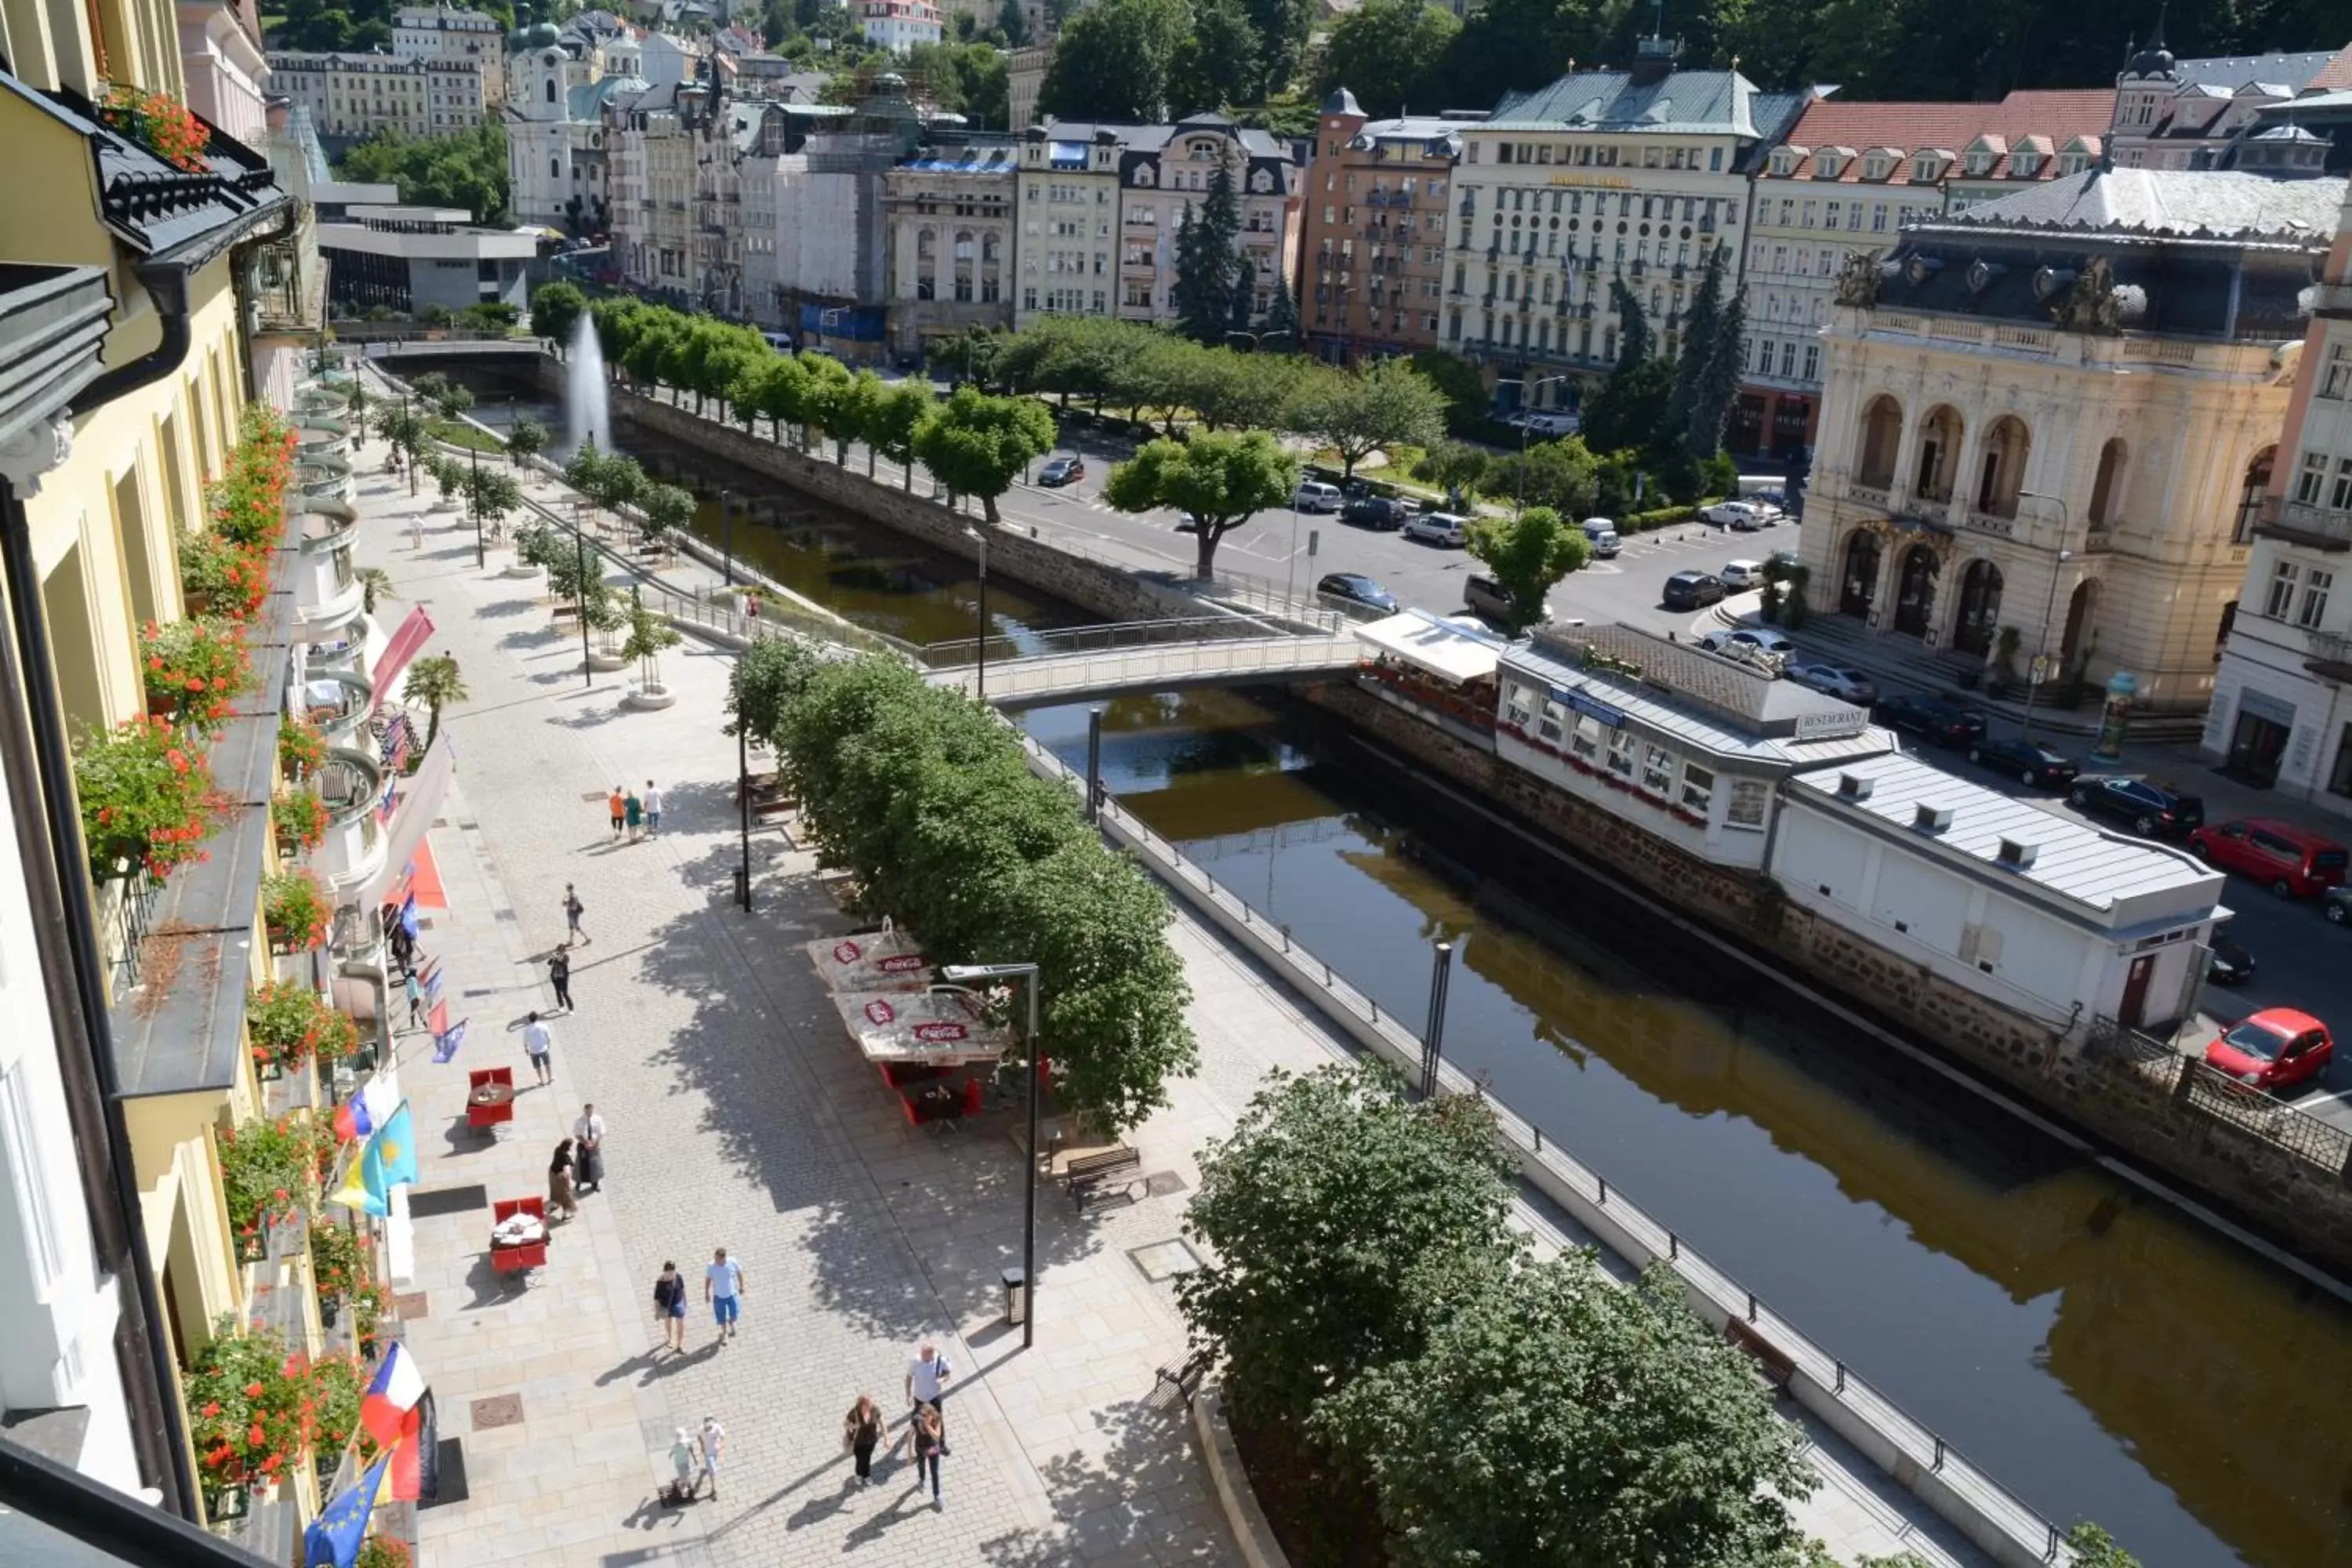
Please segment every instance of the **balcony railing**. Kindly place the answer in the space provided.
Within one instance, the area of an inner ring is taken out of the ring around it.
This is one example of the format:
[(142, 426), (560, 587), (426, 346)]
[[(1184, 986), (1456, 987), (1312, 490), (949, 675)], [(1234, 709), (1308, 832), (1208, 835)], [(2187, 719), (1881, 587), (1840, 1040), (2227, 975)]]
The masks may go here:
[(2323, 510), (2316, 506), (2293, 500), (2266, 502), (2256, 526), (2255, 532), (2331, 552), (2352, 550), (2352, 513)]
[(98, 920), (110, 957), (110, 1001), (118, 1003), (141, 983), (141, 963), (146, 937), (152, 925), (163, 884), (142, 869), (134, 869), (125, 876), (107, 879), (99, 889)]
[(2306, 633), (2310, 655), (2305, 666), (2308, 671), (2324, 679), (2341, 683), (2352, 679), (2352, 637), (2344, 634), (2314, 630)]

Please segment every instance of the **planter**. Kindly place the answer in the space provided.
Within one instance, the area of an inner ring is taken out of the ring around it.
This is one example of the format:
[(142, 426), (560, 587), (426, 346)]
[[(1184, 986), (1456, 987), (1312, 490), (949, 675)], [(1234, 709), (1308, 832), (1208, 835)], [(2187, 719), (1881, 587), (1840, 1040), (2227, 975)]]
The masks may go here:
[(667, 709), (675, 703), (676, 698), (665, 685), (632, 685), (623, 698), (623, 707), (629, 709), (646, 710)]
[(608, 652), (592, 648), (587, 658), (589, 670), (599, 672), (613, 672), (627, 667), (632, 661), (618, 652)]
[(541, 566), (521, 562), (514, 562), (506, 566), (501, 574), (504, 577), (517, 580), (544, 582), (546, 570)]

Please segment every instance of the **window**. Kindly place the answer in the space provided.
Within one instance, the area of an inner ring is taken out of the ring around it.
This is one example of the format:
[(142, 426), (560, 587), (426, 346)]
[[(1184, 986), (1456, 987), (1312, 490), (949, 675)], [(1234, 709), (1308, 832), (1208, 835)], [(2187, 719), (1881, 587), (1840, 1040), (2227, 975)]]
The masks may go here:
[(1653, 743), (1644, 745), (1641, 783), (1643, 790), (1664, 798), (1669, 793), (1675, 758), (1675, 754), (1663, 746)]
[(1612, 730), (1609, 736), (1606, 766), (1611, 773), (1631, 779), (1633, 773), (1634, 755), (1637, 743), (1636, 738), (1630, 732), (1622, 730)]
[(1702, 817), (1708, 816), (1714, 784), (1714, 772), (1698, 764), (1685, 763), (1683, 772), (1679, 803), (1686, 809)]
[(2326, 455), (2316, 452), (2306, 452), (2298, 476), (2295, 499), (2298, 503), (2318, 505), (2326, 477), (2327, 465)]
[(1515, 683), (1507, 683), (1504, 688), (1505, 723), (1524, 730), (1533, 713), (1530, 705), (1530, 689)]
[(2325, 619), (2333, 573), (2314, 566), (2305, 573), (2303, 595), (2296, 618), (2297, 626), (2307, 630), (2317, 629)]
[(2280, 561), (2275, 563), (2265, 603), (2264, 615), (2273, 619), (2284, 619), (2291, 608), (2301, 574), (2300, 567), (2293, 562)]
[(1745, 830), (1760, 831), (1765, 827), (1769, 798), (1769, 787), (1763, 780), (1736, 779), (1732, 783), (1727, 818), (1727, 826)]
[(1809, 382), (1819, 380), (1819, 345), (1808, 342), (1804, 347), (1802, 378)]
[(1560, 739), (1564, 710), (1558, 703), (1547, 699), (1544, 703), (1538, 729), (1539, 739), (1556, 746)]
[(2337, 460), (2336, 477), (2330, 494), (2329, 505), (2334, 510), (2343, 510), (2352, 506), (2352, 458), (2342, 458)]
[(1589, 764), (1596, 755), (1600, 742), (1601, 726), (1591, 717), (1579, 715), (1574, 722), (1570, 749), (1571, 756)]
[(2345, 396), (2347, 384), (2352, 382), (2352, 343), (2337, 342), (2331, 344), (2317, 395), (2339, 400)]

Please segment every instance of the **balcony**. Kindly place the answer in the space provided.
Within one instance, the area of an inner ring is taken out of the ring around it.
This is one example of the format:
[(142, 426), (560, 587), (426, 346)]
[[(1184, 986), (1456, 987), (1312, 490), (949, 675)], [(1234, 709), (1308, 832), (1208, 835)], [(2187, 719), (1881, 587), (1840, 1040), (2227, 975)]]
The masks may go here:
[(2336, 684), (2352, 683), (2352, 637), (2343, 634), (2314, 630), (2306, 633), (2310, 657), (2305, 662), (2305, 670), (2320, 679)]
[(361, 732), (370, 717), (373, 700), (373, 683), (358, 672), (337, 668), (310, 668), (303, 689), (297, 696), (303, 713), (331, 746), (347, 743)]
[(350, 558), (359, 516), (352, 506), (341, 500), (307, 499), (299, 504), (302, 531), (299, 547), (299, 560), (294, 584), (294, 602), (299, 633), (331, 630), (349, 625), (363, 612), (365, 586), (358, 581)]
[(2352, 515), (2292, 500), (2266, 500), (2254, 530), (2257, 534), (2330, 552), (2352, 551)]
[(388, 851), (386, 838), (376, 812), (387, 781), (387, 772), (370, 752), (348, 747), (331, 747), (319, 790), (329, 809), (331, 825), (318, 849), (316, 866), (333, 894), (340, 896), (367, 884), (383, 869)]

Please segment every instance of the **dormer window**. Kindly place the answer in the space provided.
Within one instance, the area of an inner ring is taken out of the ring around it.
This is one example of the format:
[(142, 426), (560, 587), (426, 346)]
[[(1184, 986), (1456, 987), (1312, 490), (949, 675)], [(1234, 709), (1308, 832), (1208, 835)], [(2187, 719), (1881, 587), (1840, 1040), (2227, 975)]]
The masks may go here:
[(1891, 172), (1891, 164), (1885, 157), (1874, 154), (1864, 160), (1864, 178), (1870, 182), (1878, 182), (1885, 180)]
[(1937, 179), (1937, 160), (1931, 156), (1924, 156), (1915, 160), (1912, 179), (1915, 184), (1932, 184)]
[(2040, 160), (2038, 153), (2029, 151), (2021, 150), (2012, 156), (2012, 174), (2021, 178), (2033, 178), (2036, 174)]
[(1834, 154), (1823, 153), (1816, 162), (1816, 172), (1819, 178), (1833, 180), (1839, 178), (1842, 168), (1842, 160)]
[(1994, 160), (1992, 154), (1988, 152), (1972, 150), (1967, 154), (1964, 166), (1966, 174), (1972, 177), (1981, 177), (1990, 174)]

